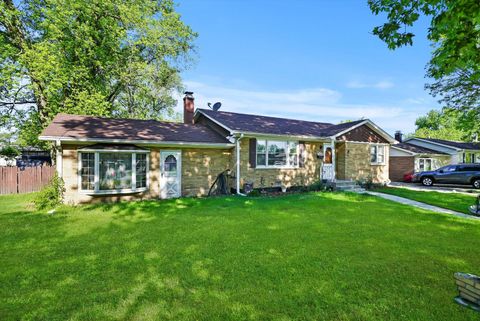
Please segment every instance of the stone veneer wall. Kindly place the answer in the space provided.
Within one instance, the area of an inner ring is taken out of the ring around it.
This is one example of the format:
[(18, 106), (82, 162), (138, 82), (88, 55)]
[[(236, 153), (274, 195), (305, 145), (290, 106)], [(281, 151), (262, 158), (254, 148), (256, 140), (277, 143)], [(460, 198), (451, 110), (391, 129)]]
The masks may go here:
[[(372, 178), (373, 181), (377, 183), (384, 183), (389, 181), (389, 149), (388, 145), (385, 145), (385, 164), (381, 165), (372, 165), (370, 161), (370, 143), (345, 142), (338, 145), (340, 146), (344, 143), (344, 148), (342, 147), (337, 149), (338, 153), (337, 155), (337, 159), (342, 159), (342, 155), (338, 155), (343, 153), (345, 160), (344, 173), (337, 173), (337, 178), (340, 179), (345, 179), (358, 180)], [(341, 169), (341, 166), (336, 168)]]
[[(65, 184), (65, 203), (72, 204), (102, 202), (110, 202), (124, 200), (155, 199), (159, 198), (160, 192), (160, 148), (150, 148), (149, 161), (149, 189), (141, 193), (116, 195), (101, 195), (95, 196), (89, 195), (79, 192), (78, 187), (78, 152), (77, 148), (82, 146), (72, 145), (63, 145), (63, 177)], [(207, 194), (211, 185), (219, 173), (229, 168), (231, 160), (232, 150), (218, 149), (194, 149), (186, 148), (182, 150), (182, 196), (202, 196)], [(174, 148), (165, 148), (169, 150), (174, 150)]]
[(347, 167), (346, 160), (346, 147), (345, 143), (337, 143), (335, 148), (336, 166), (336, 179), (343, 180), (347, 179), (346, 178), (346, 165)]
[(233, 153), (233, 149), (185, 149), (182, 153), (182, 196), (203, 196), (207, 195), (211, 186), (219, 174), (227, 169), (234, 170), (231, 166), (231, 160)]
[[(305, 142), (305, 165), (303, 168), (281, 169), (257, 168), (251, 168), (249, 162), (249, 138), (244, 138), (240, 141), (241, 159), (241, 187), (242, 189), (245, 182), (249, 183), (253, 182), (255, 188), (262, 187), (261, 183), (263, 177), (263, 187), (269, 187), (276, 186), (278, 182), (287, 187), (307, 185), (319, 180), (321, 161), (317, 159), (316, 155), (322, 148), (322, 143)], [(235, 150), (234, 149), (232, 160), (233, 165), (235, 164), (236, 158)], [(231, 170), (236, 171), (236, 169), (234, 165)]]

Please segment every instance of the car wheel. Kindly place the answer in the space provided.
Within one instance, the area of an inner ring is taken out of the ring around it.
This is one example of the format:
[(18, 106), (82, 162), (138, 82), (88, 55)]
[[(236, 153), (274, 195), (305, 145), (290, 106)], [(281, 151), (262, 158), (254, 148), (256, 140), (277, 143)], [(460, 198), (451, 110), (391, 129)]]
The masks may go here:
[(422, 185), (427, 186), (432, 186), (433, 184), (433, 179), (430, 177), (423, 177), (421, 183), (422, 181)]
[(472, 184), (475, 189), (480, 189), (480, 179), (475, 179)]

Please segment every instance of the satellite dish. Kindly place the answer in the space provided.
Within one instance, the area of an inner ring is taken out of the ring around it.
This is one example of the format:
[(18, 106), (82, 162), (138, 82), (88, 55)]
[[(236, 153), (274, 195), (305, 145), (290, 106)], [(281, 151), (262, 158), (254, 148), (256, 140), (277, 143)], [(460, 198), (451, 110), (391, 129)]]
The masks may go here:
[(211, 103), (207, 103), (208, 107), (214, 111), (218, 111), (220, 108), (222, 104), (219, 102), (215, 102), (217, 103), (213, 104), (213, 107)]

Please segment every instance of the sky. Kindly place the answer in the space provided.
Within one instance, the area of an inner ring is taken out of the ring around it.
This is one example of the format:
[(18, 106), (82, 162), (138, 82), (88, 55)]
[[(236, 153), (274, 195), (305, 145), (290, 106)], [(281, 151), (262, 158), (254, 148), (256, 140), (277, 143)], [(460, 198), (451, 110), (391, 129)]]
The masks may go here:
[[(194, 62), (182, 74), (186, 90), (194, 92), (196, 108), (208, 108), (207, 103), (221, 102), (223, 111), (250, 113), (315, 121), (338, 123), (345, 120), (370, 119), (392, 135), (397, 129), (409, 134), (415, 130), (415, 119), (433, 109), (440, 109), (439, 104), (424, 89), (424, 84), (429, 80), (424, 78), (425, 67), (431, 55), (431, 47), (426, 37), (429, 20), (423, 19), (411, 30), (416, 34), (413, 46), (390, 51), (384, 43), (371, 33), (373, 27), (385, 21), (385, 17), (372, 15), (366, 0), (332, 0), (328, 1), (300, 0), (295, 1), (269, 0), (179, 0), (177, 10), (181, 15), (183, 21), (199, 34), (195, 44)], [(182, 102), (180, 98), (177, 110), (182, 111)]]

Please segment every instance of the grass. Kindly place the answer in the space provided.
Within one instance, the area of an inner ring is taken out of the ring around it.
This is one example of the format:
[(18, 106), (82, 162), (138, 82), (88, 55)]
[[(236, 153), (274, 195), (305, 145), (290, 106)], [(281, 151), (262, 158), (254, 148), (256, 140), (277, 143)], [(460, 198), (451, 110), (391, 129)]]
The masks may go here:
[(339, 193), (293, 195), (275, 198), (241, 198), (183, 199), (158, 202), (150, 201), (60, 208), (54, 215), (30, 209), (31, 195), (0, 197), (0, 320), (320, 320), (478, 320), (479, 314), (453, 303), (456, 292), (452, 274), (457, 271), (480, 273), (480, 226), (478, 222), (430, 212), (391, 202), (371, 196)]
[(431, 191), (420, 191), (403, 188), (393, 188), (385, 187), (374, 191), (376, 191), (402, 197), (447, 209), (463, 213), (470, 214), (469, 207), (475, 203), (475, 195), (470, 195), (458, 193), (447, 193)]

